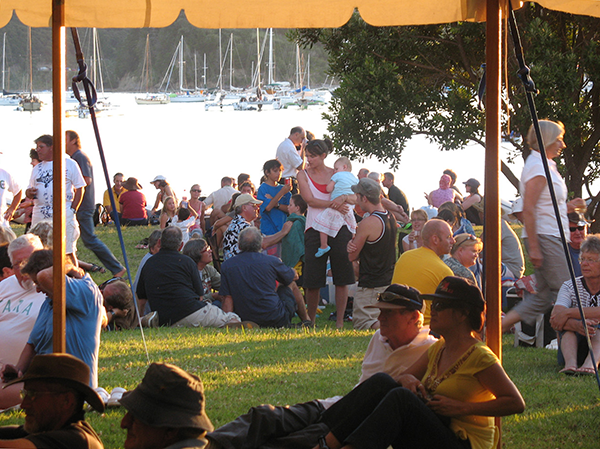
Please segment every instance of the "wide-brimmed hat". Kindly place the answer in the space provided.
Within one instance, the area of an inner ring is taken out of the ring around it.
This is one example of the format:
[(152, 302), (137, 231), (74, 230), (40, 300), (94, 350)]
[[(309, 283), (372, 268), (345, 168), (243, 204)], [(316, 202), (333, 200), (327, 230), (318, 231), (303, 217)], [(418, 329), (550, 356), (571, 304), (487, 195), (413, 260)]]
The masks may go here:
[(355, 193), (360, 194), (368, 198), (373, 199), (379, 198), (381, 193), (381, 188), (380, 184), (376, 181), (370, 178), (361, 178), (357, 184), (351, 186), (352, 191)]
[(158, 175), (150, 182), (151, 184), (158, 181), (166, 181), (166, 177), (162, 175)]
[(127, 190), (138, 190), (142, 189), (142, 187), (139, 183), (137, 179), (138, 178), (130, 177), (121, 185)]
[(568, 213), (568, 221), (571, 223), (576, 223), (578, 227), (579, 226), (586, 226), (592, 223), (593, 221), (594, 220), (590, 221), (587, 220), (582, 212), (575, 211), (573, 212)]
[(205, 411), (205, 397), (202, 381), (197, 377), (171, 364), (151, 363), (141, 383), (133, 390), (124, 394), (120, 402), (135, 418), (152, 427), (193, 428), (214, 431), (213, 426)]
[(474, 178), (470, 178), (462, 184), (467, 185), (472, 187), (476, 189), (479, 188), (480, 184), (480, 182)]
[(365, 306), (365, 308), (392, 309), (399, 309), (422, 310), (423, 306), (423, 301), (419, 291), (415, 288), (400, 284), (391, 284), (384, 292), (379, 294), (375, 304)]
[(58, 381), (79, 392), (90, 405), (94, 409), (100, 412), (104, 412), (104, 403), (96, 391), (89, 386), (90, 376), (90, 370), (87, 364), (76, 357), (69, 354), (62, 354), (55, 353), (51, 354), (39, 355), (34, 356), (28, 369), (24, 376), (7, 383), (4, 388), (15, 383), (36, 380)]
[(434, 294), (425, 294), (421, 295), (424, 300), (435, 300), (433, 299), (449, 300), (456, 303), (461, 302), (470, 304), (483, 311), (485, 303), (481, 290), (474, 284), (461, 277), (453, 276), (447, 276), (439, 284)]
[(252, 204), (262, 204), (262, 201), (255, 199), (252, 195), (248, 194), (240, 194), (237, 198), (234, 205), (235, 208), (239, 207), (243, 205), (251, 203)]

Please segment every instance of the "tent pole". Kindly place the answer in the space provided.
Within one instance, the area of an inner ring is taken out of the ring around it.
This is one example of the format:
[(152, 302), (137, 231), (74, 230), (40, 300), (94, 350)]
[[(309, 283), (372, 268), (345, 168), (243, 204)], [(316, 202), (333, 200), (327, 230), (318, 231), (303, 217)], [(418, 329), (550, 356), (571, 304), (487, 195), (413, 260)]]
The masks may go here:
[[(506, 0), (487, 0), (486, 21), (486, 66), (487, 70), (486, 83), (486, 148), (485, 171), (485, 224), (484, 228), (485, 296), (487, 303), (486, 329), (487, 337), (487, 344), (494, 353), (502, 360), (502, 338), (500, 314), (501, 310), (500, 261), (500, 208), (499, 185), (500, 161), (499, 157), (500, 139), (500, 129), (501, 52), (501, 44), (503, 11), (506, 11)], [(496, 418), (496, 424), (500, 427), (500, 419)], [(500, 441), (497, 447), (502, 447)]]
[(63, 128), (65, 85), (66, 61), (65, 10), (64, 0), (52, 0), (52, 44), (53, 48), (52, 65), (53, 131), (53, 265), (53, 312), (53, 352), (58, 353), (64, 353), (66, 349), (65, 317), (65, 245), (65, 165), (64, 132)]

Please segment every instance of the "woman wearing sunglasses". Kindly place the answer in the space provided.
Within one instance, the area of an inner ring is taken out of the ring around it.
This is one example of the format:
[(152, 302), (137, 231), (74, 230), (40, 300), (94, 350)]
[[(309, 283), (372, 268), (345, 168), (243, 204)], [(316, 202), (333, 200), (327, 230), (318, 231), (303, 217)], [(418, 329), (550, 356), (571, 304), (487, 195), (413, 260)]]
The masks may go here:
[(361, 448), (384, 449), (388, 447), (400, 448), (490, 449), (497, 446), (499, 431), (495, 426), (493, 417), (521, 413), (525, 406), (519, 391), (504, 371), (498, 359), (485, 344), (477, 337), (483, 326), (485, 302), (478, 287), (459, 277), (449, 276), (442, 281), (434, 294), (422, 296), (432, 301), (430, 328), (443, 337), (431, 346), (425, 354), (396, 380), (383, 373), (377, 374), (359, 386), (324, 413), (323, 420), (331, 429), (316, 448), (346, 449)]
[(445, 256), (444, 261), (450, 268), (455, 275), (466, 279), (477, 284), (474, 274), (469, 268), (475, 265), (477, 262), (478, 257), (483, 247), (482, 241), (477, 236), (466, 233), (455, 236), (455, 242), (450, 252), (450, 256)]

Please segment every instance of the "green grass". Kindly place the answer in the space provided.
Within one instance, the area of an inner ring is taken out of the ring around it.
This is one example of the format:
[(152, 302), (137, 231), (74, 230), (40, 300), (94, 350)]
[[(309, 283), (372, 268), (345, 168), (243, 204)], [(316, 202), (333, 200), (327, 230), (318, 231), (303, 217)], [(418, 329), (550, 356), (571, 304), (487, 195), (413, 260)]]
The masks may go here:
[[(341, 332), (326, 318), (333, 309), (329, 306), (318, 320), (316, 330), (269, 330), (173, 329), (165, 328), (146, 330), (150, 361), (173, 363), (201, 377), (205, 385), (207, 400), (207, 411), (215, 426), (219, 426), (246, 412), (250, 407), (264, 403), (283, 405), (342, 394), (350, 390), (358, 379), (362, 357), (371, 335), (369, 331), (354, 331), (348, 322)], [(593, 377), (576, 378), (559, 375), (555, 352), (545, 349), (512, 347), (512, 334), (503, 338), (503, 362), (506, 370), (524, 396), (527, 406), (523, 414), (503, 419), (503, 447), (531, 449), (576, 448), (597, 448), (600, 437), (600, 393)], [(147, 361), (140, 331), (131, 331), (103, 333), (100, 354), (99, 384), (109, 391), (115, 387), (134, 388), (142, 378), (147, 366)], [(86, 417), (101, 435), (107, 449), (122, 447), (125, 434), (119, 425), (125, 410), (112, 409), (101, 415), (92, 411)], [(149, 235), (150, 229), (127, 229), (125, 238), (133, 274), (145, 251), (133, 249), (140, 239)], [(118, 254), (118, 240), (113, 228), (98, 228), (98, 234)], [(22, 411), (0, 414), (0, 425), (22, 423)], [(95, 261), (94, 257), (82, 250), (79, 255), (84, 260)], [(94, 275), (97, 282), (110, 277), (106, 275)]]

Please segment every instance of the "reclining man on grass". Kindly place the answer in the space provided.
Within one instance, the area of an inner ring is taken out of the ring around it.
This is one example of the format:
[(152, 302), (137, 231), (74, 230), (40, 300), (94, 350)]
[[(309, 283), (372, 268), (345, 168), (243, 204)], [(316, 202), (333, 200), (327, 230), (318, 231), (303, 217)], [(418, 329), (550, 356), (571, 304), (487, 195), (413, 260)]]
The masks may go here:
[[(422, 327), (423, 319), (422, 313), (423, 301), (418, 291), (413, 288), (397, 284), (393, 284), (379, 295), (377, 303), (368, 307), (380, 309), (379, 319), (380, 329), (376, 331), (370, 342), (362, 364), (362, 372), (359, 384), (378, 372), (384, 372), (395, 378), (411, 366), (437, 340), (429, 335), (429, 327)], [(276, 407), (269, 405), (254, 407), (246, 414), (212, 432), (208, 433), (209, 449), (298, 448), (311, 448), (318, 444), (318, 439), (329, 431), (327, 426), (320, 421), (322, 412), (342, 397), (338, 396), (333, 398), (318, 400), (286, 407)]]
[(98, 435), (84, 419), (84, 401), (101, 414), (105, 409), (101, 398), (89, 385), (90, 369), (84, 362), (69, 354), (47, 354), (34, 357), (27, 372), (24, 376), (9, 383), (8, 385), (24, 382), (24, 387), (21, 391), (22, 400), (21, 407), (25, 412), (26, 418), (23, 426), (10, 426), (0, 427), (0, 448), (81, 449), (102, 449), (103, 445)]

